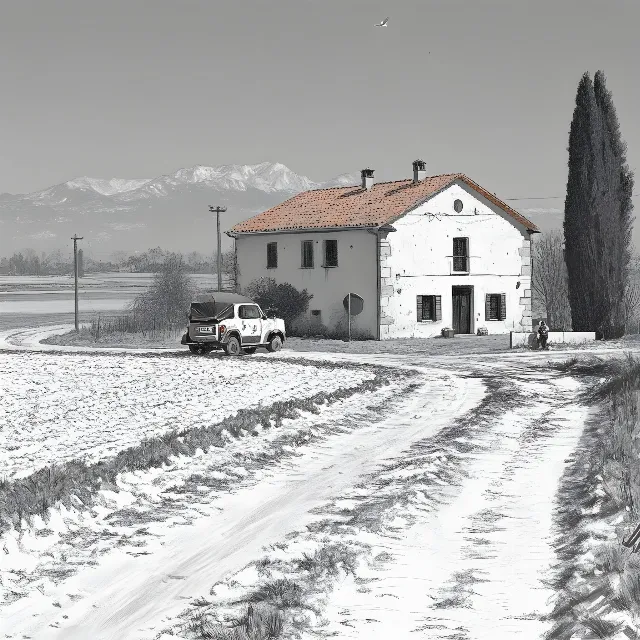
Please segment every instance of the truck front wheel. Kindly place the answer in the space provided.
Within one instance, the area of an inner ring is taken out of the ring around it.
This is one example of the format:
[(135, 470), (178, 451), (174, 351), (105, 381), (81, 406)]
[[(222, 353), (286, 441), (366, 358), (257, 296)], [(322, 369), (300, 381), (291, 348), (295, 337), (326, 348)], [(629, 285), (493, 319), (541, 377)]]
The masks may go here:
[(275, 352), (279, 351), (282, 347), (282, 339), (277, 335), (272, 337), (268, 343), (267, 348), (269, 352)]
[(228, 341), (224, 348), (226, 355), (231, 356), (236, 356), (240, 354), (241, 348), (239, 340), (235, 337), (231, 336)]

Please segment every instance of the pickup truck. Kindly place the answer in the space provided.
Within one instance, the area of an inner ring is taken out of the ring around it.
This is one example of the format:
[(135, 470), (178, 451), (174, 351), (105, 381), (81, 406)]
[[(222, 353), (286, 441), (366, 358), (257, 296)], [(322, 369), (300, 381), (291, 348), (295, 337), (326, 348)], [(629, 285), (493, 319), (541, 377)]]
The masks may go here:
[(223, 350), (228, 356), (235, 356), (244, 353), (253, 354), (258, 347), (264, 347), (271, 352), (278, 352), (282, 347), (286, 338), (284, 319), (276, 318), (269, 318), (255, 302), (249, 298), (238, 294), (221, 292), (212, 294), (192, 303), (188, 315), (188, 326), (180, 344), (187, 345), (192, 353), (206, 354), (214, 350)]

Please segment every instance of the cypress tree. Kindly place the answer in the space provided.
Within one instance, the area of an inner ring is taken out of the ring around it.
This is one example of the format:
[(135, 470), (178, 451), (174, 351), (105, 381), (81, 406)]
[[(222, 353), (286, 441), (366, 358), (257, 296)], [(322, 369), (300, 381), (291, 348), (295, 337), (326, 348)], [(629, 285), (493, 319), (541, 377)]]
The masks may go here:
[(606, 172), (606, 183), (603, 187), (602, 201), (604, 206), (601, 212), (602, 289), (603, 305), (606, 309), (603, 328), (604, 337), (616, 338), (623, 336), (626, 321), (624, 304), (629, 280), (629, 268), (632, 255), (631, 246), (631, 238), (633, 223), (633, 212), (632, 195), (634, 180), (626, 158), (626, 145), (622, 138), (620, 127), (611, 93), (606, 87), (606, 78), (601, 70), (594, 75), (594, 95), (602, 119), (604, 139), (602, 147)]
[(604, 73), (598, 70), (592, 83), (588, 73), (583, 74), (577, 90), (576, 101), (569, 137), (569, 167), (564, 222), (565, 254), (568, 276), (568, 291), (574, 331), (596, 331), (597, 337), (612, 338), (623, 336), (626, 319), (625, 306), (631, 250), (633, 175), (626, 162), (626, 146), (621, 137), (620, 128), (611, 94), (607, 89)]
[(569, 134), (567, 191), (565, 201), (564, 231), (565, 241), (565, 259), (568, 277), (568, 293), (574, 331), (593, 331), (598, 325), (599, 306), (596, 292), (598, 280), (597, 273), (597, 253), (595, 242), (597, 235), (598, 179), (597, 142), (602, 139), (602, 129), (595, 98), (594, 88), (589, 74), (585, 71), (578, 86), (574, 111)]

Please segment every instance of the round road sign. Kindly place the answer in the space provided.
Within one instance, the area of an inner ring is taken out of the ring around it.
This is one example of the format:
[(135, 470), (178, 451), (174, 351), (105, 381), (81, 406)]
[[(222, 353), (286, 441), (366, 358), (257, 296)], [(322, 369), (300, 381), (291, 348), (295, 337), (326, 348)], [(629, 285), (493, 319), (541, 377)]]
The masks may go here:
[(345, 310), (349, 311), (349, 296), (351, 296), (351, 315), (354, 316), (358, 315), (362, 312), (363, 308), (363, 298), (356, 294), (351, 293), (344, 297), (343, 303)]

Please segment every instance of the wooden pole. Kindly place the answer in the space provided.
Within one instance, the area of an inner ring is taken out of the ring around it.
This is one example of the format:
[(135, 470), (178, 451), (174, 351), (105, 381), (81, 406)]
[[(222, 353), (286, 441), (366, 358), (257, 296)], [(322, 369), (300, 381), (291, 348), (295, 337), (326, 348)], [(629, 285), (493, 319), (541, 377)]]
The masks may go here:
[(217, 239), (217, 274), (218, 286), (217, 288), (219, 292), (222, 290), (222, 281), (221, 258), (221, 246), (220, 223), (220, 218), (219, 211), (217, 208), (216, 213)]
[(78, 237), (74, 234), (72, 238), (74, 245), (74, 277), (75, 291), (74, 295), (75, 319), (75, 331), (78, 332), (79, 330), (78, 313), (78, 273), (77, 250), (77, 241), (83, 239), (82, 237)]
[(214, 207), (209, 205), (209, 211), (216, 214), (217, 238), (217, 268), (218, 292), (222, 291), (222, 272), (221, 249), (220, 218), (219, 214), (226, 211), (226, 207), (222, 207), (218, 206)]

